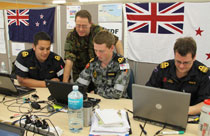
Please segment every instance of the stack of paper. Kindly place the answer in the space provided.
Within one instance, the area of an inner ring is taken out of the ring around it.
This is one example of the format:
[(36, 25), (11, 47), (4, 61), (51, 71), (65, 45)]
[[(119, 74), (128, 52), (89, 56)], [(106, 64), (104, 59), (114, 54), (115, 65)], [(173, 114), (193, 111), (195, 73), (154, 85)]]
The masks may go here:
[(90, 133), (90, 135), (126, 135), (129, 133), (130, 127), (129, 123), (128, 122), (127, 115), (125, 110), (122, 110), (106, 109), (103, 110), (97, 109), (96, 108), (95, 113), (92, 118), (92, 123)]

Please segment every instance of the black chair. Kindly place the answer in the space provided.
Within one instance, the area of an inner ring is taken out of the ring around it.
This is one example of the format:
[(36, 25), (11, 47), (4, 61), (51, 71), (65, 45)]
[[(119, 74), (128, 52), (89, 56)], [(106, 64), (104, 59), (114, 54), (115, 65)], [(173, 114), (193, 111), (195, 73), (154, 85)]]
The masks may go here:
[(127, 92), (129, 99), (132, 99), (132, 84), (135, 83), (133, 71), (134, 70), (130, 69), (130, 78), (127, 89)]

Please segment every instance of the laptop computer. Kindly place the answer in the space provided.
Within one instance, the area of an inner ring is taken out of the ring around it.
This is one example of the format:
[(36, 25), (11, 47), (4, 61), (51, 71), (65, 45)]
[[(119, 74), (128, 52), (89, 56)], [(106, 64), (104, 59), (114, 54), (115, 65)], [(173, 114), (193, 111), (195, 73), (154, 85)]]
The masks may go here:
[[(72, 90), (73, 85), (76, 85), (72, 83), (67, 83), (54, 81), (50, 80), (45, 80), (46, 84), (47, 87), (50, 92), (51, 96), (50, 96), (53, 100), (54, 98), (54, 102), (59, 105), (66, 106), (68, 105), (68, 95)], [(86, 88), (82, 87), (84, 86), (79, 86), (79, 90), (83, 95), (83, 99), (87, 99)]]
[(14, 96), (20, 96), (31, 93), (31, 92), (35, 91), (35, 89), (26, 87), (20, 86), (14, 84), (14, 80), (10, 77), (10, 74), (2, 73), (0, 73), (0, 93), (2, 94)]
[(161, 126), (165, 125), (168, 129), (169, 128), (177, 130), (185, 130), (186, 128), (188, 117), (188, 111), (190, 103), (190, 98), (191, 94), (187, 93), (179, 92), (170, 90), (151, 87), (140, 85), (134, 84), (132, 85), (133, 101), (133, 115), (134, 119), (147, 121), (147, 123), (149, 123)]
[(0, 135), (3, 136), (24, 136), (25, 129), (23, 128), (8, 124), (4, 123), (1, 122), (0, 125)]

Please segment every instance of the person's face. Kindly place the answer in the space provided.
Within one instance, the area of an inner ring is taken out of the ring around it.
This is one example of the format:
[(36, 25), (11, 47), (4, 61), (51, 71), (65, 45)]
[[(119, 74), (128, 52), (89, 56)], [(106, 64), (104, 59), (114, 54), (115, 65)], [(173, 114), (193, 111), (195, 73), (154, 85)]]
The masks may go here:
[(88, 20), (88, 18), (82, 18), (78, 16), (77, 17), (75, 22), (76, 24), (76, 30), (79, 36), (82, 37), (89, 35), (90, 31), (91, 24)]
[(98, 44), (94, 43), (94, 47), (95, 53), (100, 61), (103, 63), (103, 62), (107, 62), (107, 61), (111, 60), (114, 49), (114, 47), (112, 44), (111, 48), (107, 48), (106, 45), (107, 44)]
[(193, 54), (189, 53), (185, 56), (181, 56), (178, 52), (175, 52), (175, 64), (177, 72), (181, 73), (185, 74), (183, 73), (188, 73), (192, 66), (194, 61), (195, 61), (195, 57), (193, 58), (192, 59), (192, 55)]
[(50, 41), (43, 40), (39, 40), (37, 45), (35, 45), (37, 46), (33, 45), (33, 49), (35, 52), (36, 57), (38, 60), (38, 61), (42, 63), (43, 62), (47, 59), (50, 53), (50, 49), (51, 43)]

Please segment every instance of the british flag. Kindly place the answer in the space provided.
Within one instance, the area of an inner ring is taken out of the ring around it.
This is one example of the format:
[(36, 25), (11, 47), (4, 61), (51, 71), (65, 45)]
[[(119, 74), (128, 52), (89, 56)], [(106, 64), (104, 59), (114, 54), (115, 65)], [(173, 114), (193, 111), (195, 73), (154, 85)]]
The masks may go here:
[(183, 34), (184, 14), (184, 3), (182, 2), (178, 2), (176, 3), (130, 3), (126, 4), (126, 14), (128, 22), (128, 31), (131, 32), (145, 33), (160, 34), (174, 34), (176, 33)]
[(29, 21), (28, 23), (29, 19), (29, 9), (25, 9), (23, 10), (7, 10), (8, 21), (8, 25), (13, 25), (11, 24), (16, 23), (17, 27), (18, 25), (19, 27), (22, 22), (25, 26), (29, 26)]

